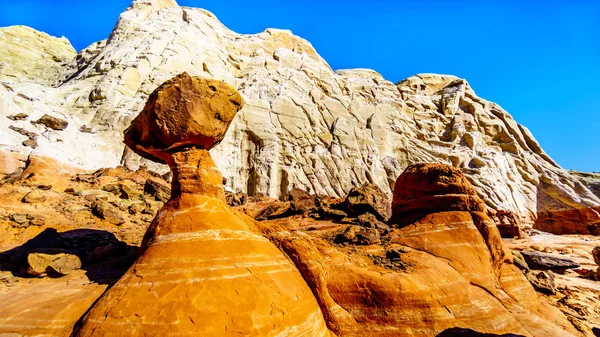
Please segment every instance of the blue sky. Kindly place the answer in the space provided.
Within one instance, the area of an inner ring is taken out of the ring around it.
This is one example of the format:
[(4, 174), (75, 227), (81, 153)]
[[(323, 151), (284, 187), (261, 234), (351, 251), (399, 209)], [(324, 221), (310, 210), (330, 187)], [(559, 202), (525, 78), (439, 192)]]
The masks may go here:
[[(222, 1), (178, 0), (180, 5), (205, 8), (212, 12), (229, 28), (240, 33), (257, 33), (269, 27), (289, 29), (310, 41), (334, 69), (362, 67), (375, 69), (391, 81), (396, 82), (413, 74), (427, 72), (453, 74), (467, 79), (478, 95), (501, 105), (520, 123), (530, 128), (545, 150), (563, 167), (587, 171), (600, 171), (600, 1), (509, 1), (444, 1), (340, 0), (324, 1), (304, 0)], [(66, 36), (78, 50), (108, 36), (119, 15), (129, 4), (129, 0), (79, 1), (0, 0), (0, 26), (24, 24), (57, 36)]]

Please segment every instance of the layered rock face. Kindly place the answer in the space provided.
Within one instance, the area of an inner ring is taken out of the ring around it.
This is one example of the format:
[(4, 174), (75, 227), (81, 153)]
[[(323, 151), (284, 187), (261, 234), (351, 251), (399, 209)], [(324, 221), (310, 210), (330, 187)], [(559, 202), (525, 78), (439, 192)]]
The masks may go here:
[[(315, 293), (330, 328), (339, 336), (435, 336), (455, 327), (469, 328), (479, 332), (499, 334), (508, 333), (525, 336), (568, 336), (578, 334), (563, 314), (540, 299), (525, 277), (514, 264), (510, 252), (504, 249), (502, 241), (493, 221), (484, 213), (485, 207), (459, 169), (437, 164), (409, 166), (396, 183), (393, 214), (390, 226), (396, 228), (381, 236), (381, 241), (362, 247), (330, 244), (318, 225), (311, 225), (312, 231), (286, 231), (290, 219), (278, 221), (282, 228), (272, 223), (264, 225), (263, 231), (292, 258)], [(425, 208), (423, 198), (452, 198), (452, 209)], [(410, 182), (417, 182), (422, 189), (418, 192)], [(411, 199), (418, 207), (404, 207)], [(403, 219), (413, 219), (409, 224)]]
[[(155, 92), (143, 112), (126, 132), (125, 139), (134, 151), (146, 157), (166, 161), (174, 173), (171, 199), (158, 214), (145, 235), (140, 256), (133, 266), (91, 309), (75, 332), (74, 336), (160, 336), (175, 335), (198, 336), (330, 336), (323, 315), (310, 289), (294, 265), (268, 240), (261, 236), (250, 219), (236, 212), (226, 204), (222, 184), (223, 178), (216, 167), (208, 150), (222, 139), (235, 114), (243, 105), (242, 98), (232, 87), (218, 81), (195, 78), (182, 74), (166, 83)], [(154, 120), (148, 116), (163, 116)]]
[[(4, 81), (0, 88), (0, 116), (28, 115), (24, 120), (0, 122), (0, 140), (4, 150), (18, 163), (29, 154), (51, 156), (85, 168), (95, 168), (123, 164), (131, 168), (147, 162), (121, 145), (120, 134), (140, 111), (151, 92), (164, 81), (181, 72), (222, 80), (239, 90), (247, 103), (234, 120), (221, 144), (212, 150), (217, 165), (226, 178), (228, 188), (251, 194), (284, 195), (295, 187), (314, 193), (338, 197), (345, 196), (351, 188), (371, 181), (391, 195), (396, 178), (410, 163), (433, 162), (449, 164), (461, 170), (490, 209), (499, 213), (495, 221), (532, 226), (540, 213), (539, 228), (556, 232), (588, 233), (600, 222), (597, 210), (600, 200), (576, 179), (553, 162), (524, 126), (518, 124), (498, 105), (478, 97), (466, 81), (453, 76), (429, 74), (416, 75), (394, 85), (372, 70), (361, 69), (333, 71), (308, 42), (286, 31), (270, 29), (255, 35), (241, 35), (228, 30), (208, 11), (177, 6), (174, 0), (145, 0), (135, 2), (120, 18), (109, 39), (92, 45), (81, 52), (69, 65), (62, 68), (60, 86), (52, 87), (19, 77)], [(70, 122), (65, 130), (50, 130), (28, 122), (39, 118), (45, 110)], [(32, 134), (37, 135), (35, 151), (25, 143)], [(14, 60), (2, 58), (1, 62), (13, 64)], [(8, 127), (12, 126), (22, 129), (21, 134)], [(571, 220), (568, 225), (561, 225), (564, 219)]]
[(25, 26), (12, 26), (10, 27), (0, 28), (0, 44), (4, 46), (0, 52), (0, 80), (5, 81), (18, 81), (29, 80), (44, 84), (54, 84), (60, 79), (64, 72), (65, 65), (74, 59), (77, 53), (70, 43), (65, 37), (57, 38), (48, 35)]

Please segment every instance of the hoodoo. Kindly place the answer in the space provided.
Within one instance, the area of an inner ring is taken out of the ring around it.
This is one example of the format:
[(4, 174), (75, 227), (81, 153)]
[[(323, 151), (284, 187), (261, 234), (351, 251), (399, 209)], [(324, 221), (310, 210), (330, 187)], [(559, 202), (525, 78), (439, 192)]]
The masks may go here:
[(171, 199), (158, 214), (145, 235), (139, 258), (124, 276), (105, 293), (77, 327), (73, 336), (330, 336), (323, 315), (310, 289), (295, 266), (268, 240), (257, 231), (252, 220), (239, 214), (226, 204), (222, 184), (222, 178), (213, 161), (208, 150), (221, 140), (235, 115), (243, 107), (243, 98), (233, 88), (222, 82), (195, 77), (184, 73), (164, 83), (153, 92), (144, 109), (125, 132), (125, 143), (138, 154), (155, 161), (168, 163), (173, 173), (172, 192)]

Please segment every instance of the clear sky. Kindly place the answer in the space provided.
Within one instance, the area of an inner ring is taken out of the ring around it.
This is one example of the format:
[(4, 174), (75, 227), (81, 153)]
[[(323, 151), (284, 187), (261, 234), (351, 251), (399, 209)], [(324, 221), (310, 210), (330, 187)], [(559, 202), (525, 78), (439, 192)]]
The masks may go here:
[[(351, 68), (371, 68), (383, 74), (386, 79), (396, 82), (413, 74), (427, 72), (453, 74), (467, 79), (479, 96), (498, 103), (516, 118), (518, 122), (530, 128), (545, 150), (563, 167), (586, 171), (600, 171), (600, 1), (508, 0), (503, 1), (453, 0), (405, 1), (383, 0), (358, 1), (354, 0), (265, 0), (261, 1), (237, 0), (220, 1), (178, 0), (180, 5), (205, 8), (212, 12), (229, 28), (239, 33), (257, 33), (269, 27), (289, 29), (311, 42), (334, 69)], [(129, 4), (130, 0), (77, 1), (71, 0), (0, 0), (0, 26), (24, 24), (56, 36), (66, 36), (78, 50), (109, 35), (119, 15)]]

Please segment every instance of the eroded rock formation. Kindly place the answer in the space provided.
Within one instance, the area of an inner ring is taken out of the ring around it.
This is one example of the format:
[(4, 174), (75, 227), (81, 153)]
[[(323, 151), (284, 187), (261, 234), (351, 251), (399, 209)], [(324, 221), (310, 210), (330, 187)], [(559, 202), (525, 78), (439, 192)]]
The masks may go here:
[[(520, 270), (514, 265), (511, 253), (505, 250), (497, 228), (485, 212), (485, 207), (459, 169), (437, 164), (420, 164), (408, 167), (397, 181), (391, 225), (397, 228), (381, 236), (381, 240), (366, 246), (350, 246), (331, 244), (329, 224), (320, 225), (310, 222), (293, 231), (292, 220), (283, 219), (260, 224), (264, 233), (292, 258), (315, 294), (331, 330), (340, 336), (435, 336), (446, 330), (457, 326), (494, 334), (511, 333), (524, 336), (567, 336), (577, 334), (572, 325), (562, 313), (541, 300)], [(450, 201), (451, 208), (434, 208), (437, 198)]]
[(83, 320), (75, 336), (160, 336), (175, 335), (198, 336), (330, 336), (323, 315), (310, 289), (294, 265), (268, 240), (260, 235), (252, 220), (236, 212), (226, 204), (222, 177), (215, 165), (208, 150), (222, 139), (235, 114), (244, 105), (241, 96), (230, 86), (216, 80), (207, 80), (183, 74), (165, 83), (154, 93), (143, 111), (126, 131), (125, 142), (138, 154), (154, 160), (167, 162), (173, 173), (171, 198), (160, 211), (145, 235), (139, 258), (126, 274), (97, 302)]

